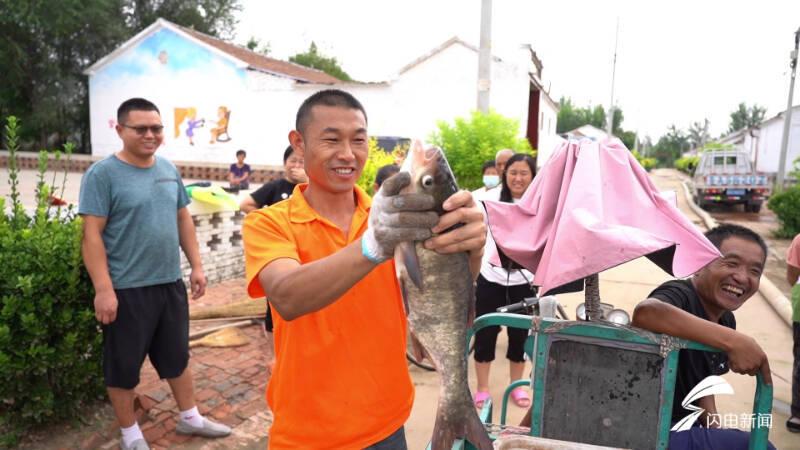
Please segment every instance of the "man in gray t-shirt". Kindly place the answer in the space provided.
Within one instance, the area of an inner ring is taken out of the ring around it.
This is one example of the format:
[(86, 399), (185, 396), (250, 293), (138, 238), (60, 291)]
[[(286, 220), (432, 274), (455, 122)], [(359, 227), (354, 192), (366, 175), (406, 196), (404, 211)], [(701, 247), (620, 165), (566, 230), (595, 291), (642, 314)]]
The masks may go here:
[(163, 141), (163, 127), (157, 106), (144, 99), (134, 98), (124, 102), (118, 109), (116, 130), (123, 143), (122, 150), (92, 165), (82, 179), (78, 211), (83, 219), (84, 236), (82, 244), (83, 258), (95, 289), (95, 314), (103, 329), (103, 366), (105, 385), (122, 432), (121, 449), (149, 449), (135, 418), (133, 404), (141, 366), (147, 355), (161, 378), (167, 379), (181, 413), (175, 430), (181, 434), (193, 434), (208, 437), (227, 436), (231, 430), (226, 426), (210, 421), (198, 412), (194, 398), (192, 375), (188, 367), (188, 300), (180, 269), (180, 251), (181, 247), (192, 267), (190, 281), (193, 299), (204, 295), (206, 284), (192, 218), (186, 207), (190, 203), (179, 173), (169, 161), (154, 154)]

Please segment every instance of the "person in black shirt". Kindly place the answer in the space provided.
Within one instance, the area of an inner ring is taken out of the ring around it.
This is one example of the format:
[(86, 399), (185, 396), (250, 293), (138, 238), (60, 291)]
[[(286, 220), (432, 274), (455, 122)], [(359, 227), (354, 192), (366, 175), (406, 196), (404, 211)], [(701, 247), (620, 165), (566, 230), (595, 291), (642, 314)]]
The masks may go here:
[(244, 213), (248, 213), (254, 210), (259, 209), (265, 206), (270, 206), (289, 197), (297, 184), (306, 182), (307, 178), (304, 169), (304, 160), (302, 156), (295, 153), (290, 145), (285, 150), (283, 158), (284, 164), (284, 178), (272, 181), (265, 184), (241, 201), (240, 208)]
[[(749, 229), (735, 225), (722, 225), (707, 232), (706, 236), (720, 251), (722, 256), (699, 271), (691, 279), (669, 281), (656, 288), (634, 311), (632, 324), (637, 327), (696, 341), (725, 351), (720, 353), (680, 350), (672, 416), (673, 424), (692, 412), (682, 408), (681, 403), (691, 389), (708, 376), (725, 374), (730, 369), (737, 373), (753, 375), (760, 372), (767, 383), (771, 385), (771, 374), (766, 354), (754, 339), (735, 330), (736, 322), (732, 312), (737, 309), (758, 290), (760, 278), (765, 264), (767, 249), (763, 239)], [(749, 434), (740, 430), (719, 428), (720, 422), (713, 394), (699, 399), (694, 403), (704, 410), (693, 428), (686, 431), (674, 431), (670, 433), (669, 449), (728, 450), (748, 448)]]

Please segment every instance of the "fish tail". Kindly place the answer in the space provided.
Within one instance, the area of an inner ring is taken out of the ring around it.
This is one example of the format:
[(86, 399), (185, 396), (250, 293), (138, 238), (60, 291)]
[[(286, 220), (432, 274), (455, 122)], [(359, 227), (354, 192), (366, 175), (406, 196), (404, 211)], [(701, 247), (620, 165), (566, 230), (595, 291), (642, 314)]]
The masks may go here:
[(484, 426), (474, 409), (470, 409), (463, 421), (453, 421), (452, 417), (448, 417), (444, 414), (445, 408), (439, 408), (433, 432), (431, 443), (431, 450), (448, 450), (452, 449), (455, 440), (459, 438), (464, 438), (474, 446), (477, 450), (493, 450), (493, 445)]

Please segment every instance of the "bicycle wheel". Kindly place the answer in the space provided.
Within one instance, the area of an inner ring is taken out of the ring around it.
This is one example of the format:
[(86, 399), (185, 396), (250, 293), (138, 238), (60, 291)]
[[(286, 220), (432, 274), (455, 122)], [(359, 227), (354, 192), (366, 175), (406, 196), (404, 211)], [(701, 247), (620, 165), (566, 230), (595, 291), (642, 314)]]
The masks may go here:
[(429, 371), (435, 371), (435, 368), (430, 358), (420, 343), (420, 348), (424, 356), (421, 358), (416, 358), (415, 355), (420, 352), (415, 350), (415, 338), (408, 328), (407, 330), (407, 334), (406, 357), (409, 362), (422, 369)]

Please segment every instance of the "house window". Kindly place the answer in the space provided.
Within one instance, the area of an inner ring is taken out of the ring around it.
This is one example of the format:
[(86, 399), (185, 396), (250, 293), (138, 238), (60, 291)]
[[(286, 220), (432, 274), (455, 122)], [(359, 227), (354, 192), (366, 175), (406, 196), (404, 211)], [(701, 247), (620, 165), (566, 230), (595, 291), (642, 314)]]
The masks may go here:
[(539, 130), (542, 130), (543, 128), (543, 113), (544, 112), (540, 113), (539, 128)]
[(551, 126), (552, 118), (548, 118), (548, 127), (547, 132), (548, 134), (551, 133)]

